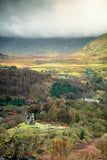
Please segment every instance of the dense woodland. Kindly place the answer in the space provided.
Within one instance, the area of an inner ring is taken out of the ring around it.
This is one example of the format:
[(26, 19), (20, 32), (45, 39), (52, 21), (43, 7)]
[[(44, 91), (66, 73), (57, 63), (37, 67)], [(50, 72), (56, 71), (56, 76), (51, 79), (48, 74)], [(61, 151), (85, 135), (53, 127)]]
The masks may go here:
[[(40, 73), (35, 71), (27, 70), (20, 70), (14, 67), (9, 68), (11, 69), (0, 69), (0, 129), (0, 157), (3, 157), (11, 159), (17, 159), (18, 157), (27, 159), (28, 158), (38, 157), (42, 155), (46, 155), (51, 156), (50, 160), (58, 159), (58, 151), (59, 153), (59, 160), (71, 160), (81, 159), (82, 153), (79, 153), (80, 157), (73, 152), (80, 146), (80, 148), (89, 144), (91, 139), (99, 138), (105, 134), (103, 138), (96, 142), (96, 146), (91, 155), (95, 158), (90, 158), (90, 155), (88, 155), (89, 160), (94, 160), (96, 157), (96, 155), (100, 155), (101, 157), (105, 157), (106, 142), (107, 139), (105, 139), (107, 130), (107, 110), (106, 106), (107, 102), (106, 91), (106, 81), (102, 77), (94, 76), (88, 78), (86, 83), (81, 83), (81, 79), (77, 78), (69, 79), (64, 79), (52, 78), (50, 74)], [(54, 131), (52, 132), (48, 131), (47, 133), (41, 134), (34, 130), (33, 129), (27, 130), (23, 128), (15, 131), (13, 135), (7, 130), (19, 125), (25, 121), (25, 112), (34, 113), (35, 115), (35, 120), (40, 123), (58, 125), (65, 126), (66, 130), (60, 132)], [(90, 97), (98, 90), (104, 91), (103, 97), (99, 98), (100, 102), (92, 102), (82, 101), (81, 98)], [(85, 150), (83, 154), (87, 157), (88, 152), (90, 152), (90, 149), (87, 149), (87, 153)], [(101, 148), (100, 144), (105, 148)], [(72, 157), (70, 155), (72, 152)], [(31, 135), (29, 138), (29, 134)], [(70, 159), (68, 157), (70, 156)]]
[(48, 74), (43, 73), (39, 73), (35, 71), (27, 70), (17, 70), (19, 69), (13, 70), (15, 69), (3, 70), (1, 68), (0, 73), (0, 90), (1, 96), (3, 92), (5, 96), (6, 95), (7, 95), (15, 97), (15, 96), (19, 98), (19, 97), (23, 97), (28, 99), (30, 97), (34, 100), (36, 100), (36, 98), (39, 100), (46, 101), (46, 98), (49, 97), (55, 97), (60, 98), (65, 96), (65, 98), (69, 99), (69, 97), (72, 99), (79, 97), (82, 97), (82, 93), (85, 92), (87, 92), (93, 87), (86, 84), (82, 84), (79, 80), (78, 78), (74, 78), (74, 80), (65, 80), (61, 79), (53, 78)]

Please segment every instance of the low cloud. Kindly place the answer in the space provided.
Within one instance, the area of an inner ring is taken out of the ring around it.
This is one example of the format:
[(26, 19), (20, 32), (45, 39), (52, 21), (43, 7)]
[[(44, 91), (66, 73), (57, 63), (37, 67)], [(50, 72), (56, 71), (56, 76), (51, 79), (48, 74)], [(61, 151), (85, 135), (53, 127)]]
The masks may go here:
[(96, 36), (104, 33), (107, 32), (107, 0), (29, 0), (0, 0), (0, 35), (3, 36), (8, 36), (29, 37), (71, 37), (92, 36)]

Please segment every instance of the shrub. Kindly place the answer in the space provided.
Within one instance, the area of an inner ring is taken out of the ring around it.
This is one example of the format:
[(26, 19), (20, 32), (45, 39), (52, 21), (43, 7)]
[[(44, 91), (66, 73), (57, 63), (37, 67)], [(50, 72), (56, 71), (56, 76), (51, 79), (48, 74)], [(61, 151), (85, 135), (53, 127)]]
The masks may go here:
[(70, 148), (71, 148), (66, 139), (62, 140), (57, 140), (56, 138), (53, 142), (52, 149), (52, 154), (51, 159), (54, 160), (67, 160), (67, 158), (70, 153)]
[(82, 140), (84, 137), (84, 129), (81, 129), (81, 134), (80, 139)]
[(9, 116), (0, 121), (1, 126), (7, 129), (14, 127), (18, 124), (22, 123), (24, 120), (22, 116), (16, 116), (12, 115), (14, 116)]
[(39, 119), (41, 119), (46, 120), (49, 116), (45, 111), (41, 111), (41, 112), (36, 114), (36, 118)]
[(5, 133), (6, 129), (5, 128), (0, 126), (0, 133)]
[(18, 113), (21, 113), (21, 111), (19, 110), (15, 111)]
[(4, 123), (2, 123), (1, 126), (2, 127), (6, 129), (10, 128), (9, 127), (8, 124)]
[(96, 146), (101, 152), (102, 156), (102, 160), (106, 160), (107, 156), (107, 134), (103, 135), (105, 136), (101, 136), (103, 137), (101, 138), (96, 142)]
[(87, 147), (78, 151), (79, 159), (80, 160), (99, 160), (97, 159), (101, 157), (101, 153), (100, 150), (99, 150), (95, 147), (91, 145)]

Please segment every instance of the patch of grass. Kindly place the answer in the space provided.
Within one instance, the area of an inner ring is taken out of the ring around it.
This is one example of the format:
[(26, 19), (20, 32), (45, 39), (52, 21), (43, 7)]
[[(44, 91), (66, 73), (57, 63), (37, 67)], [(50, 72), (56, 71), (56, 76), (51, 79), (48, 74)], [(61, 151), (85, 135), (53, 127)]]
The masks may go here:
[(30, 129), (43, 129), (44, 131), (50, 129), (56, 129), (61, 130), (65, 129), (65, 127), (59, 126), (55, 126), (47, 124), (46, 125), (42, 124), (36, 122), (35, 124), (30, 124), (30, 125), (23, 123), (20, 124), (14, 128), (9, 129), (8, 132), (10, 133), (14, 133), (18, 128), (18, 130), (21, 129), (25, 129), (23, 130)]

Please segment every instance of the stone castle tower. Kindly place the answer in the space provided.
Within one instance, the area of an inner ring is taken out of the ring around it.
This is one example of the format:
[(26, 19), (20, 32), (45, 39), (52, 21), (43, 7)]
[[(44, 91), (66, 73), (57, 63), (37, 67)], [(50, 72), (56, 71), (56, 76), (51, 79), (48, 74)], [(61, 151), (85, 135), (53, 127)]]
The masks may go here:
[(35, 124), (34, 117), (34, 113), (25, 113), (25, 124)]

